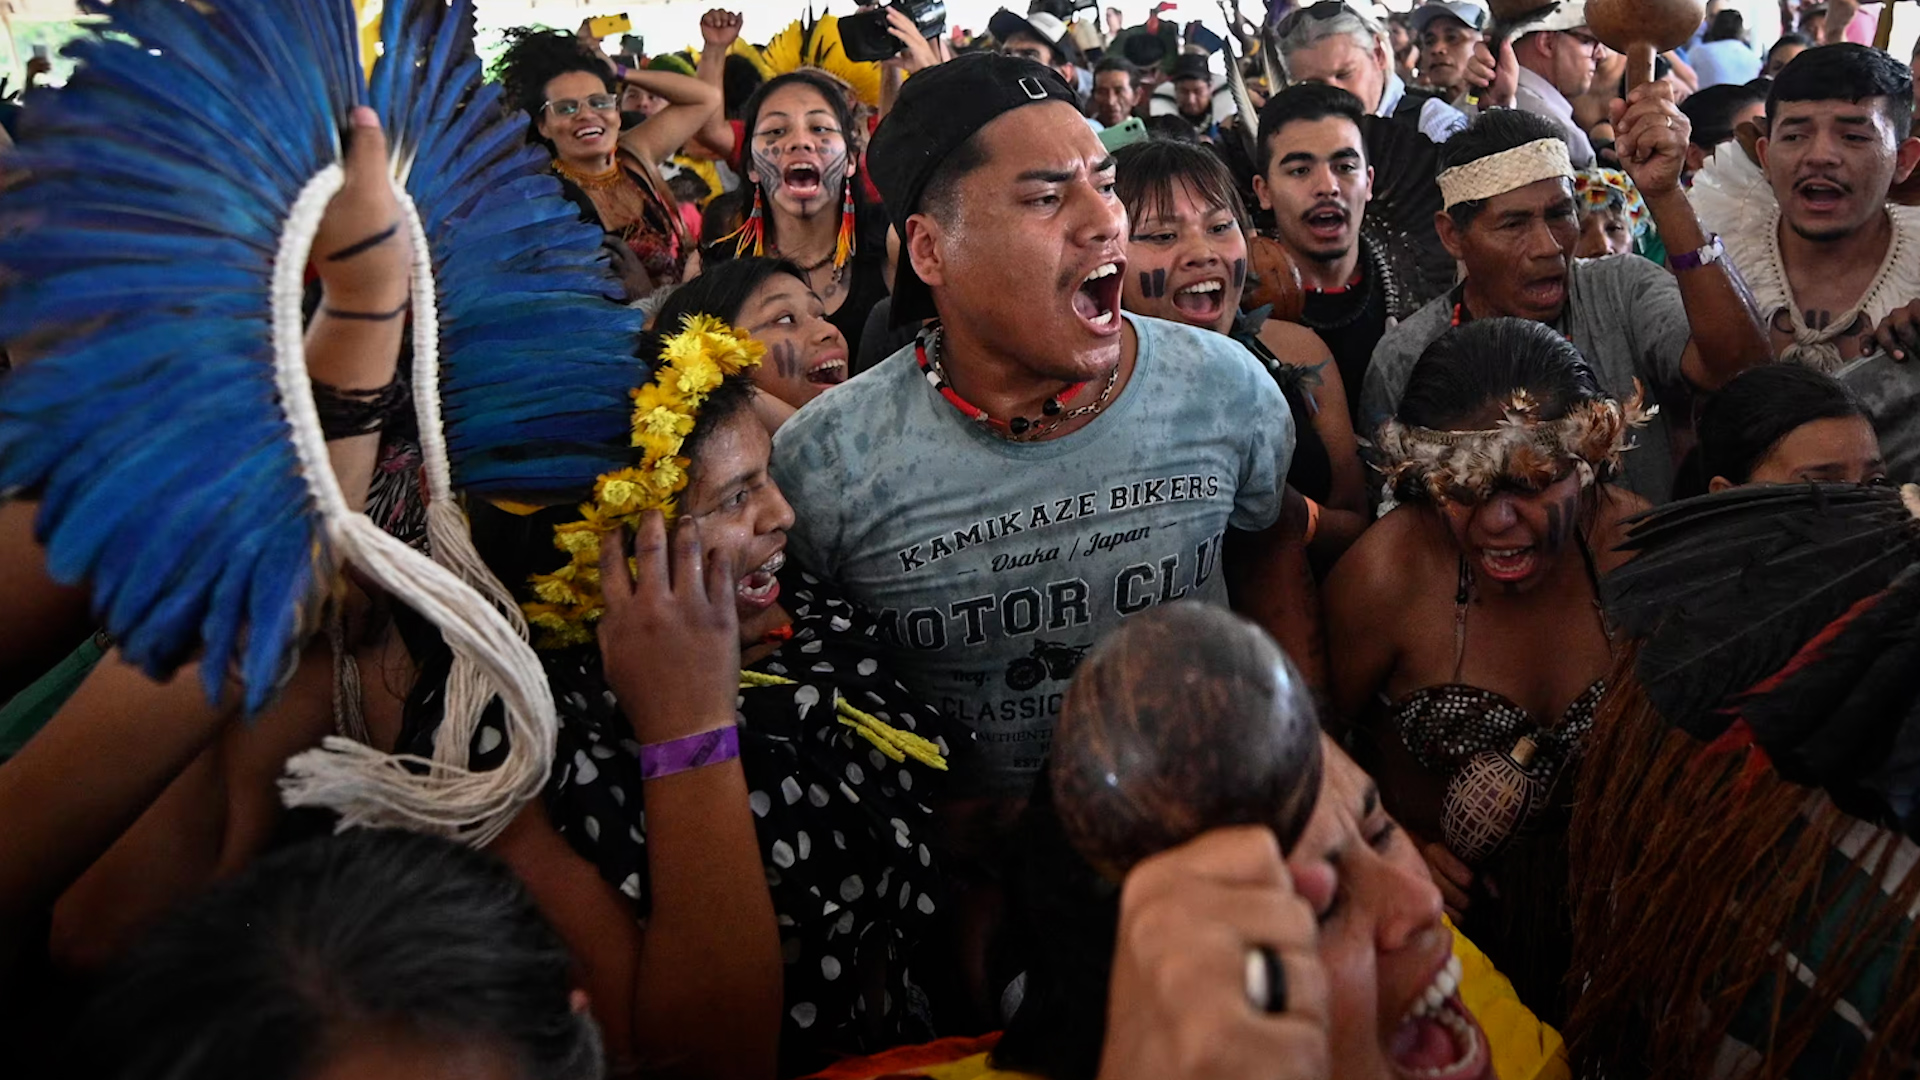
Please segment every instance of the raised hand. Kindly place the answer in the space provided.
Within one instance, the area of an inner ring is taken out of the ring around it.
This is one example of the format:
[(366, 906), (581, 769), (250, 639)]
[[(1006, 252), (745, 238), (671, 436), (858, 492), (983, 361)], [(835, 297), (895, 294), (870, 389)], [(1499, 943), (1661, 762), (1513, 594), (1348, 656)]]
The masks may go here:
[(743, 15), (721, 9), (711, 9), (703, 15), (700, 22), (700, 28), (705, 49), (718, 49), (723, 51), (730, 49), (741, 33), (743, 24)]
[(941, 59), (933, 44), (923, 37), (912, 19), (896, 8), (885, 8), (888, 33), (903, 44), (904, 50), (886, 63), (898, 63), (901, 68), (910, 73), (917, 72), (940, 63)]
[(1612, 102), (1610, 114), (1615, 133), (1615, 149), (1622, 166), (1645, 198), (1650, 200), (1679, 190), (1691, 125), (1675, 104), (1672, 87), (1662, 79), (1634, 88), (1625, 100)]

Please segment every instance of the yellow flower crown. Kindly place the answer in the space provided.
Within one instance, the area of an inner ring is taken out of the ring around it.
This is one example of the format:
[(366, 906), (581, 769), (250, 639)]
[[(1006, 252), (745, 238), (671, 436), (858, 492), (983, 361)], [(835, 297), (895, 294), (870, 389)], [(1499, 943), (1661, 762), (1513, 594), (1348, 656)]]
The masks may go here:
[(536, 601), (521, 605), (530, 625), (541, 632), (537, 644), (544, 648), (559, 648), (594, 641), (592, 626), (604, 613), (599, 566), (600, 543), (603, 535), (623, 527), (637, 527), (643, 514), (658, 509), (670, 523), (677, 510), (675, 498), (688, 484), (689, 459), (678, 455), (707, 397), (728, 377), (758, 365), (765, 347), (711, 316), (690, 315), (680, 331), (665, 342), (653, 381), (632, 391), (631, 446), (641, 449), (639, 464), (598, 476), (592, 502), (581, 505), (582, 520), (555, 526), (554, 546), (569, 556), (569, 563), (555, 572), (530, 576)]

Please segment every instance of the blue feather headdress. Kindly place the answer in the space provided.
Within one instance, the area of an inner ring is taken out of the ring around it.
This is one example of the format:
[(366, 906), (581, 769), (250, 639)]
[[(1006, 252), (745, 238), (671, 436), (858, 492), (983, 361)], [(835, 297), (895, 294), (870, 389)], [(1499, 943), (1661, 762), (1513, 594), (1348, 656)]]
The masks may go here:
[[(574, 497), (626, 461), (628, 392), (648, 376), (633, 354), (642, 317), (612, 301), (599, 228), (581, 220), (474, 57), (472, 0), (392, 0), (382, 23), (382, 55), (366, 81), (351, 0), (250, 0), (205, 13), (177, 0), (117, 0), (104, 30), (69, 47), (80, 69), (66, 88), (33, 97), (15, 164), (33, 179), (0, 202), (0, 341), (33, 343), (31, 359), (0, 384), (0, 493), (38, 498), (37, 532), (56, 580), (90, 584), (95, 612), (128, 659), (158, 677), (199, 656), (210, 699), (233, 677), (250, 716), (274, 699), (350, 564), (438, 624), (456, 656), (447, 719), (434, 760), (389, 758), (346, 739), (294, 760), (287, 799), (340, 807), (347, 823), (415, 824), (484, 843), (547, 779), (554, 705), (515, 604), (474, 554), (453, 488), (538, 502)], [(413, 377), (428, 491), (432, 562), (349, 511), (331, 471), (305, 371), (299, 298), (315, 228), (342, 179), (342, 122), (359, 104), (375, 107), (390, 140), (396, 191), (414, 240)], [(497, 692), (509, 711), (510, 761), (487, 775), (463, 769), (472, 717)]]

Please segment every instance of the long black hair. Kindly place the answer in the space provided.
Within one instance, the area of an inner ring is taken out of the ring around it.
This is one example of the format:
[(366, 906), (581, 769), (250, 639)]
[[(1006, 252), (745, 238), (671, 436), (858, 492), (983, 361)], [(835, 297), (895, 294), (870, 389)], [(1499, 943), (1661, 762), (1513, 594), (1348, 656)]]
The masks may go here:
[(500, 82), (507, 101), (528, 116), (528, 141), (546, 146), (552, 153), (552, 144), (539, 133), (539, 125), (546, 102), (546, 87), (553, 79), (576, 71), (591, 74), (600, 78), (608, 93), (616, 92), (616, 83), (606, 61), (589, 51), (576, 35), (566, 32), (516, 26), (504, 31), (507, 47), (493, 68), (493, 77)]
[(1795, 429), (1818, 420), (1867, 416), (1861, 403), (1839, 382), (1827, 374), (1795, 364), (1775, 364), (1749, 369), (1726, 384), (1706, 405), (1699, 422), (1700, 473), (1704, 478), (1723, 477), (1737, 485), (1749, 482), (1754, 468)]
[(510, 870), (491, 857), (442, 839), (398, 831), (358, 829), (271, 853), (235, 878), (214, 887), (136, 944), (80, 1019), (70, 1051), (72, 1075), (117, 1080), (232, 1078), (288, 1080), (312, 1074), (341, 1046), (388, 1029), (445, 1042), (450, 1048), (486, 1045), (504, 1050), (527, 1080), (586, 1080), (601, 1075), (604, 1063), (598, 1031), (587, 1016), (573, 1011), (569, 952)]

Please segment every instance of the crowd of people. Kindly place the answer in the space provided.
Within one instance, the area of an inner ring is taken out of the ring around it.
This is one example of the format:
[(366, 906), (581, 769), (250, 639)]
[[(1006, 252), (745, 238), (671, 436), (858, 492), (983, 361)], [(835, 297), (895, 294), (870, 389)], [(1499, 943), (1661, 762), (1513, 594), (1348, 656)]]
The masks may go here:
[[(67, 300), (21, 306), (37, 265), (7, 265), (0, 321), (43, 320), (0, 345), (0, 775), (0, 1017), (12, 1076), (207, 1077), (1246, 1078), (1909, 1077), (1920, 1032), (1919, 680), (1920, 246), (1913, 68), (1872, 42), (1876, 11), (1841, 1), (1786, 10), (1771, 42), (1726, 0), (1639, 85), (1576, 0), (1497, 15), (1474, 0), (1431, 0), (1396, 16), (1347, 0), (1277, 6), (1218, 35), (1157, 10), (1142, 26), (1041, 0), (971, 36), (931, 24), (913, 3), (763, 28), (714, 9), (684, 53), (578, 31), (518, 27), (461, 109), (490, 109), (561, 213), (530, 216), (495, 253), (588, 288), (608, 319), (596, 353), (554, 329), (492, 346), (533, 392), (513, 415), (415, 406), (438, 227), (411, 230), (381, 114), (343, 116), (339, 192), (316, 204), (302, 333), (323, 455), (342, 507), (459, 574), (537, 660), (534, 709), (479, 671), (447, 611), (315, 554), (323, 619), (276, 609), (258, 550), (195, 599), (156, 556), (110, 586), (74, 569), (71, 499), (97, 511), (154, 494), (69, 475), (33, 482), (35, 412), (67, 400), (32, 373), (51, 357), (93, 357), (128, 409), (157, 370), (110, 363), (117, 295), (179, 251), (156, 238)], [(5, 170), (0, 225), (30, 242), (50, 210), (8, 212), (21, 190), (143, 224), (142, 177), (91, 177), (56, 88), (34, 88), (7, 121), (26, 156)], [(137, 593), (205, 650), (155, 650), (124, 638)], [(313, 757), (346, 748), (393, 780), (318, 794)], [(520, 486), (433, 479), (450, 446), (513, 464)], [(187, 79), (239, 52), (153, 49), (133, 62)], [(189, 500), (163, 439), (126, 436), (164, 495)], [(166, 35), (175, 4), (120, 2), (113, 30)], [(524, 407), (604, 435), (542, 442)], [(526, 792), (485, 786), (532, 759), (543, 769)], [(590, 248), (542, 248), (540, 228), (583, 229)], [(433, 56), (436, 73), (479, 64), (466, 40)], [(252, 656), (280, 625), (299, 624), (284, 658)], [(216, 616), (252, 578), (243, 634)], [(220, 31), (222, 2), (179, 11)], [(150, 532), (186, 527), (159, 501)], [(271, 113), (250, 137), (274, 156)]]

